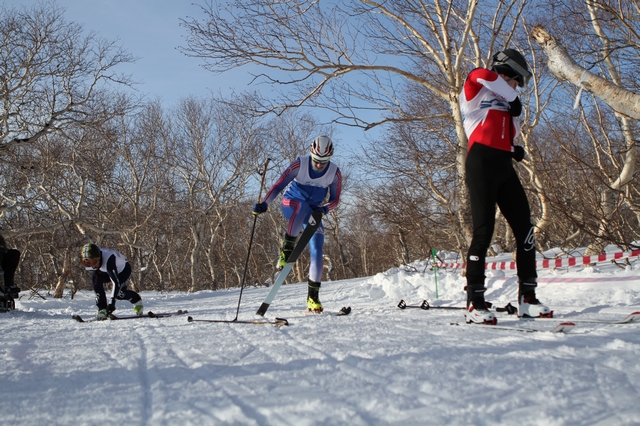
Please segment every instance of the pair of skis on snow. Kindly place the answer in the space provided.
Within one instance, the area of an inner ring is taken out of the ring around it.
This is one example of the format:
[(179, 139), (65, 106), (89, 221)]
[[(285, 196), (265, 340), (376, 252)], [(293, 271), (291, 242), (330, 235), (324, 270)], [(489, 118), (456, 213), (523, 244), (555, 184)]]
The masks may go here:
[[(126, 320), (148, 318), (162, 318), (179, 315), (187, 314), (188, 312), (185, 310), (179, 310), (175, 312), (159, 313), (154, 313), (150, 311), (145, 314), (141, 315), (129, 316), (117, 316), (111, 313), (106, 320)], [(79, 315), (73, 315), (72, 318), (78, 322), (88, 322), (101, 321), (96, 318), (89, 319), (85, 320)]]
[[(616, 319), (588, 318), (521, 318), (521, 322), (529, 322), (532, 324), (538, 322), (555, 322), (553, 328), (543, 328), (535, 326), (531, 327), (522, 325), (487, 325), (487, 329), (504, 330), (512, 330), (526, 332), (539, 332), (568, 333), (575, 327), (576, 323), (609, 324), (613, 325), (618, 324), (640, 323), (640, 312), (633, 312), (625, 317)], [(462, 310), (466, 307), (444, 306), (432, 306), (425, 300), (419, 305), (408, 305), (402, 299), (398, 305), (399, 309), (416, 308), (424, 310), (435, 309)], [(497, 312), (507, 312), (510, 314), (515, 313), (510, 309), (515, 309), (510, 303), (504, 308), (497, 308)], [(458, 323), (450, 323), (450, 325), (461, 325)]]

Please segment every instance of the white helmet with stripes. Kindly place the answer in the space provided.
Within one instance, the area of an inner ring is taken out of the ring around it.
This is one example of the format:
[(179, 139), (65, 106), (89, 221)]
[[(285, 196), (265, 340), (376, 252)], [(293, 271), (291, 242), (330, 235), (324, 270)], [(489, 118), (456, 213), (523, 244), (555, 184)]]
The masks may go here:
[(322, 162), (328, 162), (333, 154), (333, 145), (331, 139), (327, 136), (320, 135), (316, 137), (312, 143), (310, 149), (311, 156), (315, 161)]

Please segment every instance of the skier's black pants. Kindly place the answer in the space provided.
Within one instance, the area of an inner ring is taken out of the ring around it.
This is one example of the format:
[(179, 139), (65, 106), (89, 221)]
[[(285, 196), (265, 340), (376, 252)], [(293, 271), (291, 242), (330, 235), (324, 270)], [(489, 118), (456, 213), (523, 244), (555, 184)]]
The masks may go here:
[(16, 269), (17, 269), (20, 258), (20, 251), (13, 249), (8, 249), (6, 253), (0, 254), (0, 265), (4, 271), (4, 275), (5, 285), (7, 288), (15, 286), (14, 278)]
[(536, 279), (534, 228), (532, 224), (528, 199), (519, 179), (513, 167), (511, 153), (488, 147), (476, 142), (467, 155), (466, 164), (466, 182), (469, 190), (473, 225), (473, 238), (468, 252), (466, 277), (468, 289), (483, 287), (485, 278), (484, 270), (486, 253), (490, 245), (495, 225), (495, 206), (497, 205), (513, 231), (517, 245), (516, 258), (517, 272), (521, 283)]
[[(140, 295), (134, 291), (127, 289), (128, 282), (127, 282), (131, 274), (131, 268), (129, 264), (127, 264), (123, 271), (118, 274), (118, 280), (120, 284), (114, 283), (112, 284), (117, 287), (115, 290), (115, 299), (120, 300), (127, 300), (134, 304), (141, 300)], [(107, 298), (105, 293), (104, 284), (110, 282), (111, 280), (108, 274), (100, 271), (94, 271), (92, 279), (92, 283), (93, 289), (96, 294), (96, 304), (99, 310), (107, 309), (108, 305)]]

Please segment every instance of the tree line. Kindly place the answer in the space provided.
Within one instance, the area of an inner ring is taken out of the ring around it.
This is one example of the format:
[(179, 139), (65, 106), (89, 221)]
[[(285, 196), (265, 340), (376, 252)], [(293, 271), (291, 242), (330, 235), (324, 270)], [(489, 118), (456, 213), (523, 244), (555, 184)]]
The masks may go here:
[[(3, 7), (0, 12), (0, 160), (2, 235), (23, 254), (18, 275), (23, 288), (47, 289), (60, 298), (64, 291), (90, 287), (76, 259), (79, 248), (88, 241), (123, 252), (133, 265), (132, 285), (136, 290), (191, 291), (237, 287), (242, 280), (253, 221), (251, 208), (261, 192), (261, 180), (270, 185), (291, 161), (307, 152), (309, 143), (318, 133), (334, 134), (338, 126), (381, 127), (380, 136), (363, 141), (354, 157), (335, 155), (344, 175), (343, 202), (326, 218), (325, 279), (334, 280), (372, 275), (397, 265), (428, 258), (432, 248), (467, 253), (471, 223), (464, 180), (465, 139), (457, 102), (464, 78), (473, 67), (489, 65), (492, 53), (508, 46), (524, 51), (535, 77), (521, 96), (525, 109), (521, 142), (528, 155), (517, 167), (528, 193), (536, 224), (538, 249), (586, 247), (596, 253), (609, 243), (624, 249), (637, 248), (640, 213), (636, 144), (637, 121), (596, 96), (593, 87), (558, 78), (546, 65), (546, 53), (531, 35), (534, 26), (545, 28), (561, 40), (569, 55), (590, 72), (627, 91), (638, 91), (637, 3), (578, 0), (564, 2), (514, 1), (464, 2), (453, 1), (335, 2), (330, 9), (320, 2), (234, 1), (219, 7), (211, 2), (202, 6), (205, 18), (181, 21), (190, 35), (182, 52), (201, 59), (212, 72), (227, 71), (248, 63), (261, 67), (268, 82), (285, 85), (280, 98), (266, 99), (258, 93), (243, 93), (232, 97), (184, 98), (174, 109), (131, 96), (131, 80), (117, 71), (121, 65), (134, 60), (123, 48), (64, 19), (64, 11), (54, 3), (42, 3), (30, 9)], [(247, 285), (266, 285), (272, 277), (286, 224), (276, 205), (258, 219), (246, 279)], [(499, 212), (494, 241), (504, 251), (512, 251), (514, 242)], [(315, 108), (329, 110), (335, 118), (332, 123), (321, 122), (311, 111)], [(289, 280), (296, 282), (306, 279), (303, 260)]]

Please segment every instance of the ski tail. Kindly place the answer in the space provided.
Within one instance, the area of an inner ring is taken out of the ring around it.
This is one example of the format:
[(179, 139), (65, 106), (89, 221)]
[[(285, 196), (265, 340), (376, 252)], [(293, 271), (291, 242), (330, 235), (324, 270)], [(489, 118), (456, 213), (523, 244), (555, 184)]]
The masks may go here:
[(259, 308), (256, 313), (256, 315), (264, 316), (270, 305), (270, 303), (263, 302)]
[(256, 313), (256, 315), (264, 316), (279, 289), (284, 282), (291, 269), (293, 268), (294, 263), (287, 262), (278, 275), (269, 293), (260, 307)]
[(240, 320), (236, 319), (232, 320), (214, 319), (195, 319), (190, 316), (186, 319), (189, 323), (198, 322), (210, 323), (231, 324), (244, 324), (265, 325), (288, 326), (289, 324), (288, 320), (284, 318), (276, 318), (273, 320)]

